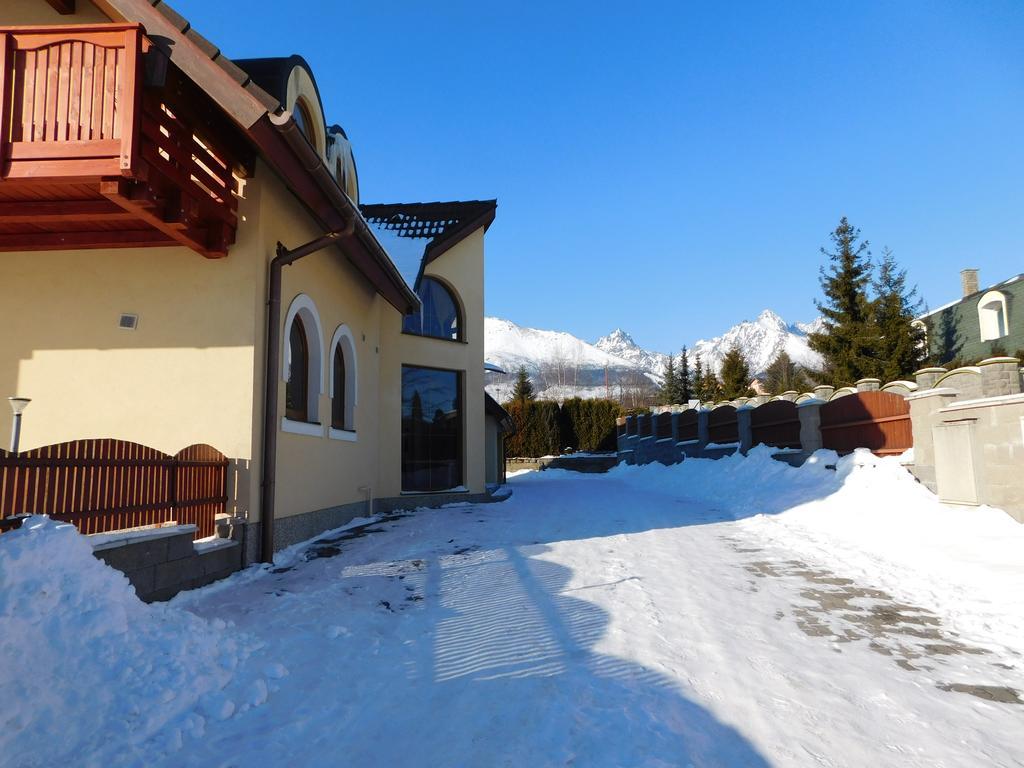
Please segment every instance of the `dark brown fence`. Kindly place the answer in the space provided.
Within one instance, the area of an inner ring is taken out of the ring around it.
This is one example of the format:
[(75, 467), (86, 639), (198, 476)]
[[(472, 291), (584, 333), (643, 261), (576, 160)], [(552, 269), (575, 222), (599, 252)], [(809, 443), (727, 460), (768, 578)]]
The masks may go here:
[(694, 409), (689, 409), (679, 415), (677, 423), (677, 440), (681, 442), (684, 441), (697, 440), (699, 437), (698, 422), (698, 411)]
[(656, 435), (657, 439), (672, 438), (672, 414), (667, 412), (663, 412), (654, 417), (656, 420)]
[(171, 522), (197, 525), (196, 539), (213, 535), (216, 514), (224, 511), (226, 502), (227, 458), (209, 445), (193, 445), (172, 456), (135, 443), (111, 439), (94, 439), (68, 442), (13, 454), (0, 450), (0, 518), (22, 514), (46, 514), (55, 519), (72, 522), (84, 535)]
[(626, 435), (637, 435), (637, 415), (627, 417), (626, 422)]
[(724, 405), (718, 407), (711, 411), (708, 417), (709, 442), (721, 444), (726, 443), (734, 443), (739, 441), (736, 413), (736, 407)]
[(756, 407), (751, 413), (752, 445), (763, 444), (783, 448), (801, 448), (800, 423), (795, 403), (783, 400), (769, 402)]
[(823, 446), (841, 453), (848, 453), (859, 447), (865, 447), (880, 455), (899, 454), (913, 446), (913, 442), (908, 402), (901, 396), (884, 392), (860, 392), (833, 400), (821, 407), (821, 429)]
[(653, 414), (643, 414), (637, 416), (637, 421), (638, 427), (637, 432), (639, 437), (647, 437), (652, 436), (653, 418)]

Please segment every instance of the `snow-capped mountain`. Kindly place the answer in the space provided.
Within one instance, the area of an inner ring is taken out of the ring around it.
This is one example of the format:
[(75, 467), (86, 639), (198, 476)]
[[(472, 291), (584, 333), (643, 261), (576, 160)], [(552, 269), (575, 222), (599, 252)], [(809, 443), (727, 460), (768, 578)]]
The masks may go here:
[[(617, 329), (592, 344), (565, 332), (527, 328), (504, 319), (489, 317), (485, 319), (485, 359), (507, 371), (507, 375), (488, 374), (487, 390), (500, 401), (509, 397), (515, 373), (522, 364), (529, 371), (538, 395), (551, 398), (617, 396), (623, 388), (653, 387), (660, 383), (669, 354), (642, 349), (625, 330)], [(754, 322), (744, 321), (717, 337), (688, 345), (692, 367), (695, 353), (699, 353), (703, 364), (718, 372), (725, 354), (735, 342), (747, 358), (753, 376), (762, 373), (783, 349), (799, 366), (820, 367), (821, 356), (808, 347), (807, 334), (821, 329), (821, 320), (789, 325), (776, 313), (765, 309)]]
[(736, 343), (744, 354), (753, 376), (763, 373), (782, 351), (786, 351), (794, 363), (805, 367), (818, 368), (822, 363), (821, 355), (808, 347), (807, 334), (822, 329), (821, 318), (810, 323), (800, 323), (789, 325), (778, 315), (770, 310), (764, 310), (755, 321), (744, 321), (731, 328), (722, 335), (709, 340), (699, 340), (690, 348), (693, 353), (699, 354), (706, 368), (709, 364), (716, 372), (720, 371), (722, 359), (728, 350)]

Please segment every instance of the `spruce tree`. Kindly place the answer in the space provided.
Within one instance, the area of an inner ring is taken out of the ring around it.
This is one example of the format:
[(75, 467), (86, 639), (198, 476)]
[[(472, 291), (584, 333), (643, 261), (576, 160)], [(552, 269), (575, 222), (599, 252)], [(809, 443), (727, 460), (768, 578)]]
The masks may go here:
[(794, 390), (799, 392), (809, 389), (810, 383), (806, 374), (802, 368), (792, 361), (788, 354), (783, 349), (778, 356), (768, 367), (765, 372), (765, 388), (772, 394), (776, 395), (788, 391)]
[(674, 399), (677, 395), (677, 381), (673, 356), (670, 354), (667, 361), (662, 386), (659, 392), (659, 404), (664, 405), (671, 405), (676, 403)]
[(728, 400), (751, 395), (749, 367), (743, 354), (735, 343), (726, 353), (723, 358), (721, 370), (721, 387), (724, 398)]
[(921, 366), (926, 354), (924, 347), (924, 335), (921, 329), (913, 323), (921, 308), (921, 303), (916, 294), (916, 287), (907, 289), (906, 271), (900, 269), (890, 249), (885, 248), (874, 285), (876, 297), (872, 306), (875, 325), (879, 334), (878, 344), (879, 376), (884, 381), (909, 378)]
[(518, 370), (512, 394), (512, 400), (519, 403), (523, 403), (535, 400), (535, 394), (533, 386), (525, 366), (521, 365)]
[(708, 367), (705, 372), (703, 380), (702, 391), (702, 402), (717, 402), (723, 398), (723, 392), (720, 380), (711, 367)]
[(815, 304), (825, 319), (823, 332), (809, 334), (810, 348), (821, 353), (825, 360), (825, 366), (836, 386), (850, 385), (860, 379), (877, 373), (877, 330), (871, 321), (871, 305), (867, 293), (871, 269), (869, 245), (867, 241), (860, 241), (860, 233), (844, 216), (830, 236), (835, 250), (820, 249), (831, 262), (829, 268), (822, 267), (820, 281), (826, 299)]
[(700, 354), (696, 352), (695, 359), (695, 363), (692, 392), (694, 398), (702, 402), (706, 401), (705, 392), (705, 374)]
[(677, 402), (681, 404), (686, 404), (692, 399), (693, 393), (693, 389), (691, 375), (689, 365), (687, 348), (683, 346), (680, 356), (680, 362), (677, 377), (677, 381), (678, 395)]

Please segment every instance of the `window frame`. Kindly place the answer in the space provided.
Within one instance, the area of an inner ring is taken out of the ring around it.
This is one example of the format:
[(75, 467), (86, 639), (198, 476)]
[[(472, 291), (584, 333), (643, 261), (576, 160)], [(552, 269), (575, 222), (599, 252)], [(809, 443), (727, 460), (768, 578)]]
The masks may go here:
[[(354, 335), (346, 324), (342, 324), (334, 332), (331, 343), (329, 394), (331, 399), (331, 420), (329, 428), (329, 437), (340, 440), (355, 441), (357, 433), (356, 412), (358, 401), (358, 359)], [(335, 421), (335, 397), (339, 384), (336, 376), (335, 361), (337, 353), (341, 353), (344, 366), (344, 381), (340, 383), (343, 387), (344, 411), (342, 425), (338, 426)]]
[[(405, 373), (407, 369), (413, 369), (433, 371), (455, 375), (455, 384), (458, 409), (458, 425), (456, 431), (456, 458), (455, 465), (458, 469), (458, 484), (445, 489), (411, 489), (406, 487), (405, 452), (406, 434), (403, 425), (400, 429), (400, 451), (399, 462), (401, 495), (448, 494), (469, 493), (465, 487), (467, 470), (467, 449), (466, 426), (467, 422), (466, 405), (466, 372), (463, 370), (424, 365), (410, 364), (403, 363), (401, 367), (400, 390), (400, 407), (404, 412), (405, 392)], [(400, 412), (400, 422), (404, 422), (404, 415)]]
[[(289, 328), (288, 340), (289, 356), (289, 376), (286, 382), (285, 415), (290, 421), (309, 423), (309, 387), (310, 365), (309, 345), (304, 323), (300, 317), (295, 317)], [(295, 372), (294, 352), (292, 338), (296, 331), (302, 355), (302, 367), (304, 371), (304, 385), (301, 390), (295, 392), (295, 396), (302, 399), (298, 407), (292, 407), (288, 406), (289, 391), (292, 387), (291, 379)]]
[(1008, 309), (1005, 295), (999, 291), (992, 290), (985, 293), (978, 301), (977, 308), (979, 323), (979, 335), (981, 341), (994, 341), (1009, 336), (1009, 324)]
[(281, 431), (323, 437), (323, 427), (320, 421), (320, 399), (324, 392), (323, 360), (324, 356), (322, 326), (316, 305), (308, 295), (301, 293), (295, 296), (290, 305), (285, 319), (282, 337), (281, 374), (282, 381), (287, 385), (290, 378), (291, 358), (291, 331), (296, 320), (301, 321), (306, 343), (307, 363), (307, 381), (306, 418), (302, 420), (293, 419), (288, 412), (286, 399), (284, 415), (281, 420)]
[[(425, 338), (435, 339), (446, 342), (467, 344), (468, 342), (465, 336), (465, 318), (466, 314), (459, 294), (448, 282), (434, 275), (422, 274), (416, 289), (416, 293), (422, 304), (417, 311), (420, 321), (419, 325), (420, 331), (406, 329), (406, 321), (415, 315), (405, 315), (402, 319), (402, 334)], [(456, 338), (432, 335), (422, 332), (423, 324), (423, 314), (426, 303), (423, 293), (424, 285), (428, 280), (437, 284), (445, 291), (455, 307), (457, 326)]]

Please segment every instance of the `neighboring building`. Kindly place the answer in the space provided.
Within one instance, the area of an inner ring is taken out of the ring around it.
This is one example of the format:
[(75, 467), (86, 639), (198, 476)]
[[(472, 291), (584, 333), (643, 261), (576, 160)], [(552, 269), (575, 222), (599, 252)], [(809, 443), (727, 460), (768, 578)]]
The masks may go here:
[(978, 269), (966, 269), (961, 272), (962, 298), (922, 315), (917, 321), (925, 330), (930, 360), (939, 365), (955, 362), (968, 364), (999, 355), (1014, 355), (1024, 347), (1024, 275), (1019, 275), (983, 289), (979, 288)]
[[(231, 458), (228, 509), (245, 519), (249, 560), (375, 509), (435, 504), (447, 500), (484, 499), (495, 472), (485, 447), (483, 335), (484, 236), (495, 215), (496, 201), (362, 205), (352, 148), (343, 129), (326, 122), (313, 73), (300, 56), (231, 62), (166, 4), (135, 0), (4, 0), (0, 13), (0, 35), (0, 252), (0, 303), (6, 316), (0, 341), (0, 394), (32, 397), (22, 430), (22, 449), (95, 436), (133, 441), (170, 453), (190, 444), (207, 442)], [(0, 410), (0, 432), (10, 428), (10, 413)]]

